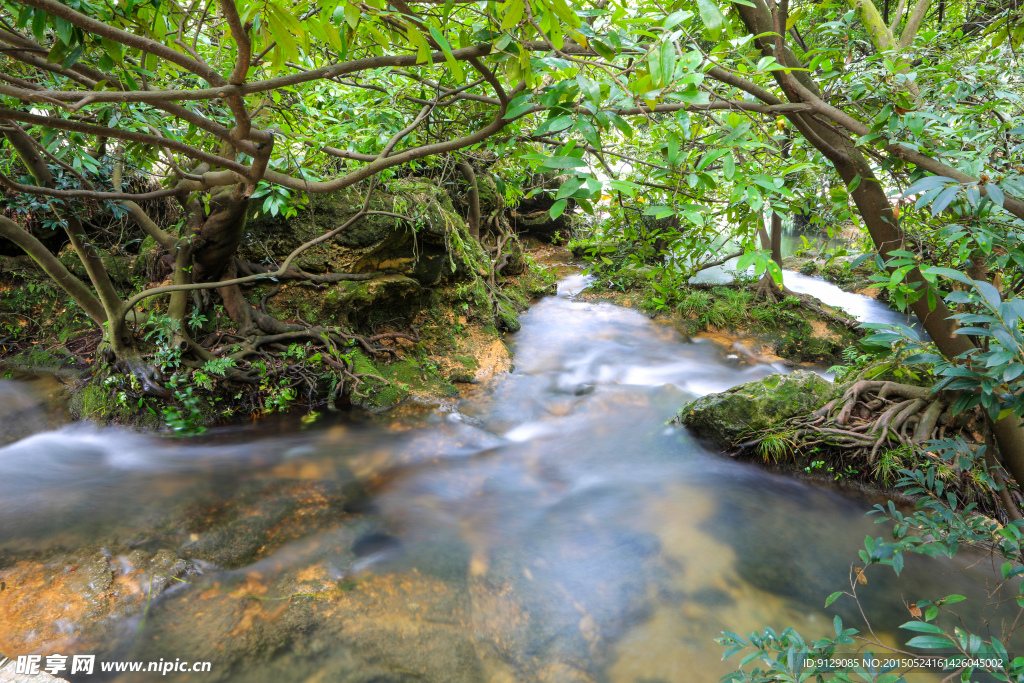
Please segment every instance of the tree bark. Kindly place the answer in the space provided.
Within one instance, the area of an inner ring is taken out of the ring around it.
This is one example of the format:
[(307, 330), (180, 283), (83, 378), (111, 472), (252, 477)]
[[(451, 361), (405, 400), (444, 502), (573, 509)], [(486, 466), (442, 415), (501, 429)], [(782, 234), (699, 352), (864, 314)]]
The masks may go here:
[[(249, 197), (246, 186), (240, 183), (233, 186), (222, 188), (211, 195), (209, 202), (210, 209), (197, 232), (197, 238), (192, 250), (195, 267), (194, 279), (198, 282), (210, 281), (219, 279), (229, 267), (243, 238)], [(193, 211), (203, 209), (193, 204)]]
[(479, 191), (475, 172), (469, 162), (460, 159), (457, 163), (457, 167), (469, 187), (468, 196), (469, 211), (468, 218), (468, 223), (470, 235), (478, 242), (480, 241), (480, 218), (481, 214), (480, 207)]
[(781, 250), (782, 232), (782, 219), (780, 215), (773, 210), (771, 217), (771, 224), (770, 245), (772, 258), (781, 270), (783, 258)]

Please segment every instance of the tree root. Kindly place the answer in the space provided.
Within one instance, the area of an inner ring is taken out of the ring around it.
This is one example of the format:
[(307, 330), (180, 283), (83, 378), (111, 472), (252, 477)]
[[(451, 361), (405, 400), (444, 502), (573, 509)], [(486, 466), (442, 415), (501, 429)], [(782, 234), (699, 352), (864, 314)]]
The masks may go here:
[[(809, 415), (795, 417), (780, 426), (737, 445), (733, 454), (758, 451), (768, 435), (784, 440), (792, 453), (831, 458), (845, 465), (859, 461), (869, 466), (863, 473), (878, 472), (881, 466), (880, 453), (891, 448), (903, 448), (928, 462), (940, 462), (929, 450), (929, 441), (943, 439), (948, 432), (959, 436), (973, 449), (980, 448), (981, 433), (986, 434), (985, 458), (988, 470), (995, 484), (991, 491), (978, 485), (970, 472), (960, 470), (957, 462), (948, 462), (952, 473), (946, 489), (956, 491), (961, 497), (972, 498), (993, 514), (998, 513), (1011, 522), (1022, 517), (1016, 499), (1017, 492), (1009, 487), (995, 456), (995, 447), (980, 411), (954, 415), (947, 409), (954, 396), (932, 393), (931, 389), (892, 381), (859, 379), (851, 384), (840, 397), (831, 400)], [(890, 473), (901, 465), (888, 461)]]

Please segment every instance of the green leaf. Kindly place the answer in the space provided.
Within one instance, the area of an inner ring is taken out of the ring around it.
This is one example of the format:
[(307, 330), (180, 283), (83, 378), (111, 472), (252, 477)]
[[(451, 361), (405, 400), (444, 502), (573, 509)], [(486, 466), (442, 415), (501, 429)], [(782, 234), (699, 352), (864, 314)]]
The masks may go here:
[(826, 600), (825, 607), (828, 607), (837, 599), (843, 594), (840, 590), (831, 594)]
[(62, 42), (56, 41), (47, 56), (47, 62), (52, 63), (61, 63), (70, 51), (70, 48)]
[(85, 46), (79, 42), (62, 61), (61, 64), (62, 68), (67, 69), (74, 65), (83, 54)]
[(584, 179), (579, 177), (572, 177), (563, 184), (559, 189), (555, 199), (558, 200), (570, 197), (584, 185)]
[(1000, 187), (994, 183), (986, 183), (985, 187), (988, 197), (996, 204), (1002, 207), (1004, 202), (1004, 195)]
[(438, 29), (431, 25), (429, 31), (433, 39), (440, 47), (445, 57), (447, 65), (452, 72), (457, 81), (461, 81), (465, 80), (465, 75), (461, 63), (454, 59), (451, 46), (448, 41), (441, 33)]
[(964, 284), (973, 285), (973, 281), (966, 274), (956, 270), (948, 268), (936, 267), (928, 267), (927, 269), (923, 269), (923, 272), (953, 279)]
[[(60, 17), (54, 17), (57, 33), (62, 43), (70, 47), (73, 43), (73, 25), (66, 20)], [(36, 10), (37, 12), (41, 12), (41, 10)]]
[(345, 19), (347, 23), (353, 30), (357, 28), (360, 20), (360, 11), (357, 6), (349, 2), (345, 2), (343, 6)]
[(567, 205), (567, 200), (562, 199), (555, 202), (549, 210), (549, 214), (552, 219), (556, 219), (560, 217), (564, 211)]
[(614, 126), (620, 130), (627, 139), (633, 138), (633, 130), (629, 123), (623, 118), (617, 114), (613, 113), (608, 116)]
[(858, 173), (851, 181), (848, 187), (848, 191), (851, 193), (855, 191), (859, 186), (862, 180), (862, 176)]
[(32, 31), (37, 42), (41, 43), (45, 42), (45, 29), (47, 21), (47, 13), (41, 10), (34, 10), (32, 21)]
[(946, 188), (940, 193), (932, 203), (931, 208), (931, 215), (935, 217), (949, 206), (961, 189), (961, 185), (957, 184)]
[(698, 9), (701, 19), (712, 38), (717, 40), (724, 22), (724, 17), (717, 5), (713, 0), (697, 0)]
[(661, 83), (667, 85), (672, 82), (675, 70), (677, 57), (675, 45), (672, 41), (666, 40), (661, 47), (661, 57), (660, 61), (661, 77)]
[(723, 175), (725, 179), (730, 181), (733, 179), (735, 172), (735, 161), (731, 151), (723, 157)]
[(670, 207), (662, 205), (657, 205), (646, 208), (642, 215), (652, 216), (658, 219), (672, 215), (676, 212)]
[(573, 157), (561, 156), (551, 156), (542, 163), (542, 168), (557, 169), (565, 169), (582, 168), (587, 167), (587, 163), (581, 159)]
[(517, 118), (533, 107), (534, 103), (530, 101), (530, 94), (521, 99), (512, 101), (503, 117), (506, 120)]
[(640, 186), (634, 183), (628, 181), (614, 180), (608, 181), (608, 186), (612, 189), (623, 193), (631, 198), (635, 197), (636, 192), (640, 189)]
[(517, 26), (524, 16), (525, 4), (525, 0), (512, 0), (502, 20), (501, 27), (502, 30), (507, 30)]
[(538, 128), (536, 132), (537, 135), (545, 135), (549, 133), (562, 131), (573, 125), (575, 121), (574, 117), (570, 115), (563, 115), (548, 120), (542, 123)]
[(918, 194), (932, 190), (950, 183), (956, 183), (954, 179), (943, 176), (929, 176), (918, 180), (914, 183), (903, 192), (903, 197)]
[(587, 97), (592, 102), (596, 105), (600, 105), (602, 98), (600, 85), (592, 79), (588, 78), (581, 73), (577, 75), (576, 80), (580, 87), (580, 89)]
[(900, 626), (899, 628), (912, 631), (936, 634), (944, 634), (944, 630), (934, 624), (917, 621), (911, 621)]
[(907, 647), (915, 647), (925, 649), (934, 649), (947, 648), (951, 646), (952, 642), (948, 637), (932, 636), (917, 636), (906, 642)]

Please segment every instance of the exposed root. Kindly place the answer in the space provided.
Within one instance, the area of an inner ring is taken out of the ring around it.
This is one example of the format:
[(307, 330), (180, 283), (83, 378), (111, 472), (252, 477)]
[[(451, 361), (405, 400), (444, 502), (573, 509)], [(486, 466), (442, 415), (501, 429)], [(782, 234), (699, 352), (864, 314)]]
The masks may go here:
[(113, 360), (112, 366), (121, 373), (134, 376), (138, 382), (142, 394), (169, 400), (173, 397), (171, 391), (164, 387), (158, 369), (138, 356), (125, 354)]
[[(841, 396), (827, 403), (809, 415), (793, 418), (781, 426), (736, 446), (736, 454), (758, 450), (768, 437), (783, 441), (794, 454), (826, 458), (847, 465), (859, 462), (868, 466), (863, 472), (877, 473), (886, 466), (892, 479), (901, 465), (892, 465), (893, 460), (883, 461), (881, 455), (891, 449), (902, 450), (905, 459), (908, 455), (946, 467), (950, 481), (947, 490), (959, 490), (961, 495), (982, 499), (982, 507), (994, 512), (1000, 510), (1007, 520), (1019, 519), (1021, 514), (1015, 498), (1019, 494), (1009, 488), (994, 455), (994, 447), (983, 417), (978, 410), (955, 415), (947, 409), (952, 399), (942, 393), (936, 394), (929, 388), (889, 381), (861, 380), (851, 384)], [(971, 472), (960, 470), (958, 462), (944, 462), (930, 452), (928, 442), (943, 439), (947, 433), (960, 435), (974, 451), (982, 446), (982, 433), (986, 434), (985, 457), (988, 471), (996, 485), (991, 492), (977, 484)]]

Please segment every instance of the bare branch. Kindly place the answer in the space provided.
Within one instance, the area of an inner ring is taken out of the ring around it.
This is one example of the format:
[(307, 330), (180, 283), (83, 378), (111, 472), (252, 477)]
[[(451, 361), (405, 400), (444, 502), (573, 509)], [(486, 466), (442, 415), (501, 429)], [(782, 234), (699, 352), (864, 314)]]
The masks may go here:
[[(254, 81), (237, 85), (226, 84), (219, 87), (200, 89), (153, 90), (137, 91), (105, 91), (93, 93), (72, 92), (59, 90), (45, 90), (38, 93), (59, 101), (76, 102), (86, 94), (96, 97), (94, 102), (145, 102), (154, 103), (174, 101), (192, 101), (225, 98), (234, 95), (245, 95), (274, 90), (312, 81), (333, 78), (372, 69), (390, 66), (414, 66), (418, 63), (415, 55), (386, 55), (359, 59), (311, 70), (260, 81)], [(487, 56), (491, 51), (490, 43), (453, 50), (452, 55), (457, 60), (463, 61), (475, 57)], [(437, 51), (431, 54), (431, 63), (441, 63), (447, 60), (443, 52)]]

